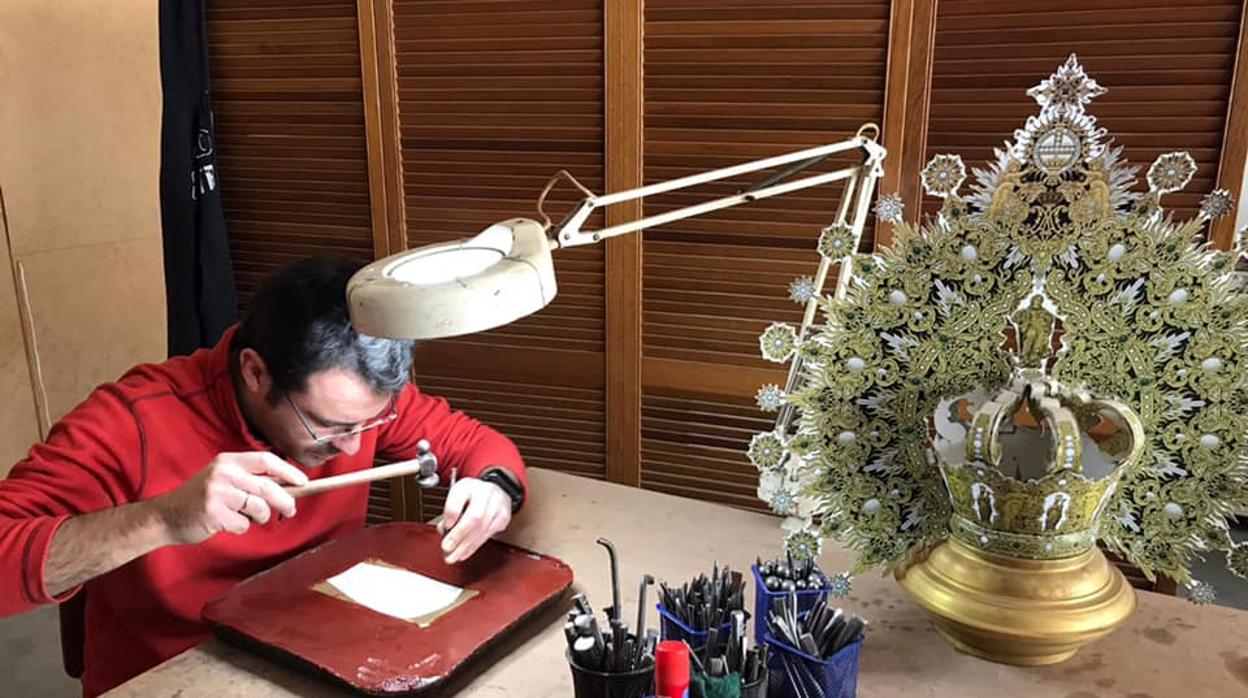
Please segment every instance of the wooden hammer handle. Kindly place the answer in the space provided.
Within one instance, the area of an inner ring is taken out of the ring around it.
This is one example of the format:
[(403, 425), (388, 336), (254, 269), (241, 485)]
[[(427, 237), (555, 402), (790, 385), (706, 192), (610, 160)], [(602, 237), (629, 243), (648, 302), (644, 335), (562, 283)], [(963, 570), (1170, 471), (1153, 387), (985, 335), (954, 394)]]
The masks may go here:
[(283, 488), (295, 498), (336, 489), (342, 487), (372, 482), (421, 472), (422, 463), (419, 458), (343, 474), (312, 480), (305, 485), (299, 486), (286, 486)]

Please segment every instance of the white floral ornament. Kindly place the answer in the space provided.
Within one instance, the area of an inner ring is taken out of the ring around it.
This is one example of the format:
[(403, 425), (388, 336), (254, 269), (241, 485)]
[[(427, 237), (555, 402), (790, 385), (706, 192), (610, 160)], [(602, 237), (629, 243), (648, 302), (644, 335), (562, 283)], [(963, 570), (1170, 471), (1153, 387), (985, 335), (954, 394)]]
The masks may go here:
[(789, 296), (795, 302), (801, 304), (805, 304), (814, 297), (816, 293), (813, 278), (806, 276), (795, 278), (789, 287)]
[(1078, 61), (1076, 55), (1072, 53), (1066, 62), (1056, 72), (1036, 86), (1029, 89), (1026, 93), (1035, 99), (1042, 108), (1054, 108), (1080, 111), (1096, 97), (1105, 94), (1107, 90), (1099, 85), (1096, 80), (1088, 76)]
[(874, 208), (874, 212), (878, 219), (890, 223), (896, 223), (902, 220), (904, 205), (898, 193), (892, 193), (887, 195), (879, 197), (876, 202)]
[(1191, 180), (1197, 169), (1197, 165), (1188, 152), (1171, 152), (1158, 157), (1150, 167), (1147, 174), (1147, 180), (1151, 191), (1161, 194), (1171, 193), (1183, 189)]
[(848, 595), (852, 587), (852, 577), (846, 572), (842, 572), (832, 576), (828, 580), (828, 589), (830, 594), (837, 598), (842, 598)]
[(1223, 189), (1219, 189), (1211, 192), (1205, 196), (1202, 200), (1200, 208), (1200, 215), (1207, 219), (1213, 219), (1221, 217), (1228, 214), (1232, 210), (1233, 204), (1233, 198), (1228, 190)]
[(761, 432), (752, 437), (748, 451), (748, 456), (751, 462), (760, 470), (766, 470), (777, 467), (782, 461), (784, 453), (784, 445), (780, 438), (773, 432)]
[(760, 410), (767, 412), (775, 412), (783, 405), (784, 399), (784, 394), (777, 384), (765, 384), (757, 391), (756, 398), (756, 402)]
[(760, 337), (760, 347), (763, 358), (769, 361), (777, 363), (783, 363), (787, 361), (796, 349), (797, 339), (796, 330), (790, 325), (786, 323), (772, 323)]
[[(781, 524), (780, 528), (788, 534), (809, 529), (811, 525), (811, 520), (807, 517), (797, 515), (801, 512), (795, 512), (794, 515), (787, 516)], [(799, 500), (799, 509), (803, 503)]]
[(943, 154), (934, 157), (921, 172), (922, 179), (925, 191), (930, 195), (945, 198), (955, 193), (966, 177), (966, 169), (960, 156)]
[(1200, 605), (1209, 605), (1214, 603), (1216, 599), (1216, 594), (1215, 590), (1210, 584), (1196, 580), (1193, 580), (1187, 587), (1188, 597), (1191, 602)]
[(836, 223), (822, 229), (818, 244), (818, 251), (824, 257), (834, 261), (840, 260), (852, 254), (855, 250), (855, 241), (852, 229), (845, 223)]

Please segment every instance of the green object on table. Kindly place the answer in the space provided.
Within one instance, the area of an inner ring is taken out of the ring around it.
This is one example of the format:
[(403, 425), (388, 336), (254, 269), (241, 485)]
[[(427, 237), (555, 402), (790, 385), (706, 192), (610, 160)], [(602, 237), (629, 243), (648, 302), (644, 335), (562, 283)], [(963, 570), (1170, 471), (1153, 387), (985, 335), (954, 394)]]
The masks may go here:
[(695, 672), (691, 675), (690, 690), (690, 698), (740, 698), (741, 692), (741, 684), (740, 675), (734, 672), (722, 677), (714, 677)]

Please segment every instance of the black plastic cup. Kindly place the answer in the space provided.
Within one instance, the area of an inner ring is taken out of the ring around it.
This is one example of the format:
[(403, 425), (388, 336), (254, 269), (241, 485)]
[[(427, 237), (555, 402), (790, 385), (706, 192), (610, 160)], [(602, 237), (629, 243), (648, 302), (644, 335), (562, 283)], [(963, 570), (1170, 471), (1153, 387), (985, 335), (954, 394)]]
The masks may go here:
[(643, 698), (654, 694), (654, 666), (653, 661), (631, 672), (603, 672), (582, 667), (575, 662), (570, 650), (565, 650), (565, 655), (572, 672), (575, 698)]
[(761, 671), (760, 678), (749, 684), (743, 683), (741, 687), (741, 698), (767, 698), (769, 683), (769, 671), (765, 666)]

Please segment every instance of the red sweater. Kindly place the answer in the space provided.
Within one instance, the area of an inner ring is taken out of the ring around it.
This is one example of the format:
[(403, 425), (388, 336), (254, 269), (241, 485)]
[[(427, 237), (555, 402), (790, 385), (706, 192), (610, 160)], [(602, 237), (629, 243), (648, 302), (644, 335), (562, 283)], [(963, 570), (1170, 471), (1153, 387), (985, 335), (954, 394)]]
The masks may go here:
[[(47, 603), (65, 601), (76, 589), (54, 599), (45, 588), (44, 565), (53, 534), (68, 517), (152, 498), (177, 488), (208, 464), (218, 453), (268, 449), (246, 428), (228, 371), (230, 331), (216, 347), (159, 364), (138, 366), (115, 383), (103, 385), (53, 427), (45, 443), (37, 444), (0, 484), (0, 616), (14, 615)], [(86, 696), (95, 696), (204, 640), (209, 632), (200, 619), (202, 605), (242, 580), (315, 545), (364, 526), (368, 487), (349, 487), (301, 499), (296, 517), (254, 526), (244, 535), (219, 534), (200, 544), (164, 547), (87, 583), (86, 632), (83, 684)], [(452, 466), (469, 478), (492, 466), (502, 466), (525, 482), (524, 468), (517, 450), (508, 439), (409, 385), (397, 400), (398, 420), (365, 433), (355, 456), (342, 455), (318, 468), (302, 468), (313, 478), (370, 468), (376, 459), (415, 458), (418, 440), (427, 438), (439, 459), (444, 481)]]

